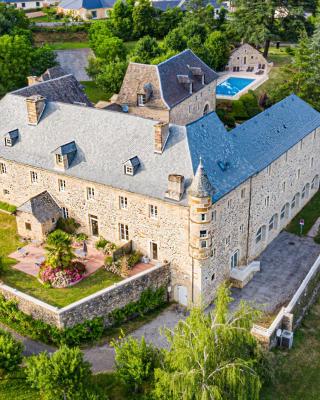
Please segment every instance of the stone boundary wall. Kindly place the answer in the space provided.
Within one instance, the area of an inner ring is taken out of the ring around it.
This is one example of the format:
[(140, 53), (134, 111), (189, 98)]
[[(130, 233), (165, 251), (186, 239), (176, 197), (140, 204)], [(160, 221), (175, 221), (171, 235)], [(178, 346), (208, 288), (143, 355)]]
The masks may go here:
[(320, 254), (317, 259), (309, 271), (307, 275), (295, 293), (287, 306), (282, 308), (268, 329), (255, 324), (252, 329), (252, 333), (265, 347), (270, 348), (276, 346), (276, 332), (279, 328), (293, 331), (299, 327), (306, 313), (315, 301), (320, 290)]
[(171, 278), (170, 269), (170, 264), (158, 265), (152, 268), (97, 292), (80, 300), (62, 308), (55, 307), (6, 285), (0, 283), (0, 293), (7, 299), (18, 301), (18, 306), (20, 310), (36, 319), (39, 319), (49, 324), (54, 325), (60, 328), (67, 328), (97, 317), (104, 317), (106, 326), (108, 323), (108, 314), (114, 310), (122, 308), (131, 302), (139, 300), (142, 292), (149, 288), (156, 289), (162, 287), (169, 287)]

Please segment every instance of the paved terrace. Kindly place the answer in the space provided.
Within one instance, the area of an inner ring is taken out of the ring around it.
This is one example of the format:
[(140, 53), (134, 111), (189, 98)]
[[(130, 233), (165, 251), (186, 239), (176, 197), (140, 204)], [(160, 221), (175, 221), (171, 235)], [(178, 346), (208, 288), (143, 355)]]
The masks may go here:
[(256, 273), (252, 280), (242, 289), (232, 288), (232, 294), (233, 300), (232, 309), (242, 300), (248, 301), (252, 304), (268, 313), (275, 313), (283, 306), (287, 305), (293, 295), (298, 288), (316, 260), (320, 253), (320, 245), (316, 244), (312, 238), (306, 237), (300, 237), (283, 231), (267, 248), (258, 259), (261, 263), (261, 271)]

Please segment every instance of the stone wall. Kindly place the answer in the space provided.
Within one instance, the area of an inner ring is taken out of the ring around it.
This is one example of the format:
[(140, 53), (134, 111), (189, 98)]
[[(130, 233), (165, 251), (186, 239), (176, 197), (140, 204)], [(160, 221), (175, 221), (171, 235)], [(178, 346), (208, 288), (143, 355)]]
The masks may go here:
[(108, 314), (114, 310), (122, 308), (131, 302), (138, 301), (142, 292), (149, 288), (156, 289), (162, 287), (168, 288), (170, 284), (170, 264), (166, 265), (156, 266), (149, 270), (131, 277), (69, 305), (63, 308), (59, 309), (3, 284), (0, 284), (0, 293), (7, 299), (11, 299), (17, 301), (20, 310), (36, 319), (40, 319), (49, 324), (62, 328), (71, 327), (79, 323), (98, 317), (103, 317), (107, 326), (108, 324)]
[(260, 52), (248, 44), (244, 44), (233, 52), (230, 57), (227, 65), (226, 69), (232, 72), (234, 67), (239, 67), (241, 71), (245, 71), (249, 67), (254, 67), (256, 71), (260, 69), (259, 66), (265, 65), (265, 70), (268, 72), (272, 66), (263, 56)]

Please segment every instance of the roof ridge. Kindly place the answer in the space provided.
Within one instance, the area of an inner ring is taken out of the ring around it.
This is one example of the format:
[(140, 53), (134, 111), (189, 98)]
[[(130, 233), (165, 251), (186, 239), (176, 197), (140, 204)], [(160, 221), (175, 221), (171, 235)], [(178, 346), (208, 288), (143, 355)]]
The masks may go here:
[(30, 87), (35, 87), (43, 84), (47, 84), (48, 82), (60, 80), (60, 79), (65, 78), (70, 76), (73, 77), (80, 85), (80, 82), (76, 80), (75, 76), (72, 74), (66, 74), (59, 77), (50, 79), (45, 81), (38, 82), (34, 84), (29, 86), (25, 86), (21, 88), (15, 90), (11, 92), (8, 93), (13, 94), (15, 94)]
[(187, 49), (184, 50), (172, 56), (166, 60), (165, 60), (155, 66), (160, 67), (158, 66), (162, 65), (166, 63), (174, 58), (175, 58), (188, 51), (189, 51), (194, 54), (192, 51), (193, 50)]

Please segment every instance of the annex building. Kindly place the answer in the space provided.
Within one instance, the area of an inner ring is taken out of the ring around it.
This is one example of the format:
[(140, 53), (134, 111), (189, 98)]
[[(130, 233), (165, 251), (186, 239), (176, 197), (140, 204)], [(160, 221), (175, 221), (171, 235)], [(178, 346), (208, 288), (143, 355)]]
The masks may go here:
[(41, 238), (53, 229), (58, 216), (75, 218), (81, 225), (81, 230), (93, 237), (102, 236), (116, 243), (132, 240), (133, 246), (156, 262), (169, 261), (171, 265), (172, 292), (175, 299), (186, 305), (202, 300), (206, 305), (213, 300), (217, 286), (225, 279), (233, 278), (241, 287), (256, 269), (253, 261), (316, 192), (319, 188), (320, 159), (320, 114), (296, 96), (292, 95), (231, 131), (227, 131), (215, 112), (215, 89), (217, 74), (188, 50), (157, 66), (130, 65), (114, 109), (100, 110), (91, 105), (72, 76), (62, 74), (56, 78), (35, 82), (30, 86), (8, 94), (0, 101), (0, 200), (18, 206), (17, 216), (19, 232), (24, 237)]

